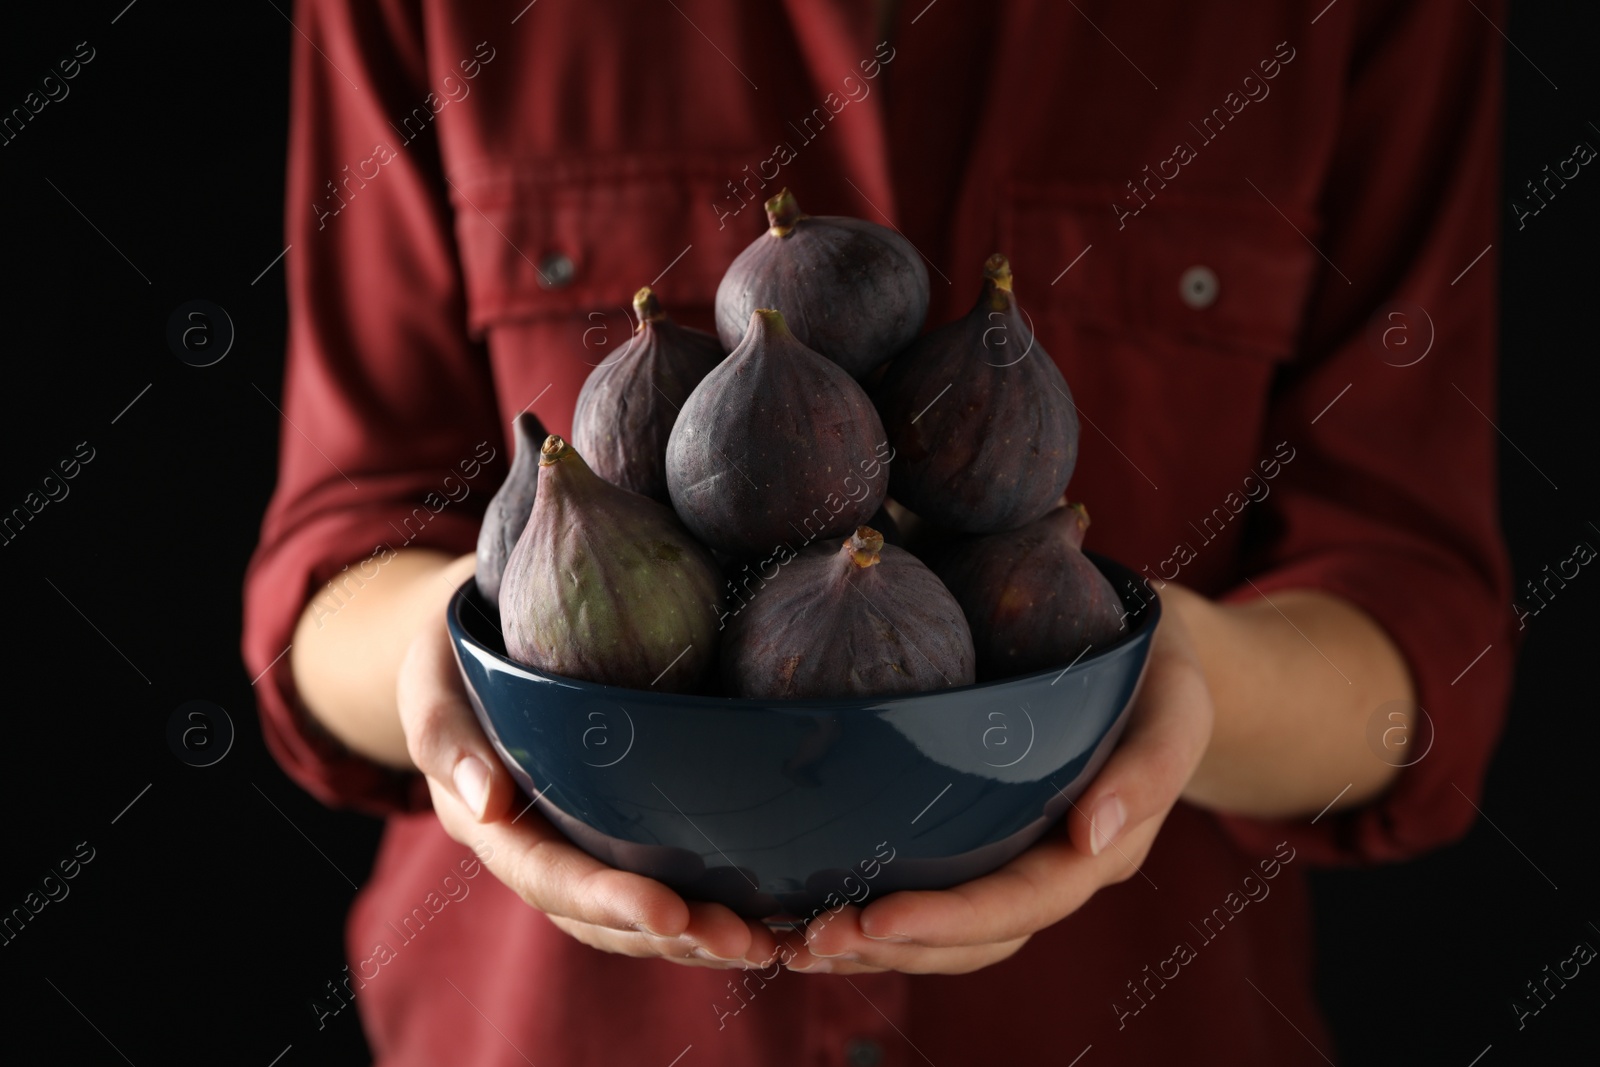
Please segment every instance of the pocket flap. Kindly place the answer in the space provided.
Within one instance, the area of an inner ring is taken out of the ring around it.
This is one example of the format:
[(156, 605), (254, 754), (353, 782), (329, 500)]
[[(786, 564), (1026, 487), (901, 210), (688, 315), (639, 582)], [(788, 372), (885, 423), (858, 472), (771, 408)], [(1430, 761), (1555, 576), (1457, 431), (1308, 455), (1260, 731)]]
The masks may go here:
[(470, 326), (479, 333), (498, 320), (630, 307), (633, 294), (643, 285), (658, 286), (665, 308), (711, 307), (719, 280), (735, 256), (760, 233), (766, 219), (759, 204), (751, 204), (734, 219), (720, 219), (712, 206), (742, 164), (713, 157), (628, 157), (490, 164), (452, 178), (457, 235), (465, 276)]
[(1125, 189), (1075, 183), (1012, 181), (1001, 217), (1002, 250), (1016, 248), (1014, 270), (1027, 278), (1024, 291), (1084, 327), (1124, 337), (1152, 334), (1230, 352), (1283, 360), (1292, 356), (1304, 308), (1319, 262), (1316, 252), (1272, 206), (1248, 191), (1242, 197), (1165, 188), (1136, 215), (1119, 217), (1112, 204), (1131, 204)]

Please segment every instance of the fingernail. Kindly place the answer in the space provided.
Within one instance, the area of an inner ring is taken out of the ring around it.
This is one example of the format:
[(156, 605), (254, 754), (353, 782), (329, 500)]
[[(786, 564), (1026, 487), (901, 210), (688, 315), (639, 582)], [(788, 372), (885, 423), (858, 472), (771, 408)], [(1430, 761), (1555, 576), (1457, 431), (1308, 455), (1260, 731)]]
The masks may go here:
[(867, 933), (863, 928), (862, 933), (868, 939), (880, 942), (897, 943), (909, 943), (912, 939), (904, 934), (894, 933), (888, 935), (878, 936)]
[(747, 969), (751, 966), (748, 961), (741, 958), (727, 958), (719, 956), (702, 947), (694, 947), (691, 954), (700, 959), (712, 962), (727, 964), (739, 969)]
[(828, 959), (817, 959), (810, 966), (802, 968), (789, 968), (797, 973), (831, 973), (833, 969), (832, 962)]
[(452, 781), (459, 796), (477, 818), (482, 818), (487, 802), (490, 783), (490, 775), (488, 767), (480, 760), (474, 756), (469, 755), (459, 759), (452, 772)]
[(1112, 796), (1103, 800), (1096, 806), (1094, 814), (1091, 819), (1091, 853), (1097, 856), (1108, 846), (1114, 843), (1126, 822), (1126, 809), (1120, 797)]

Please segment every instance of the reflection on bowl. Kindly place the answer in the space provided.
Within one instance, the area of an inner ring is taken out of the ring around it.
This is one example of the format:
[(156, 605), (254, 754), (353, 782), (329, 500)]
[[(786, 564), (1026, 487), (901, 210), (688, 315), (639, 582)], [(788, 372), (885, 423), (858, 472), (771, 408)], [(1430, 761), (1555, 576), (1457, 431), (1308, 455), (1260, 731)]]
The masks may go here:
[(470, 579), (458, 590), (447, 611), (450, 633), (476, 714), (504, 763), (547, 818), (585, 851), (611, 865), (660, 880), (689, 898), (721, 902), (744, 916), (784, 923), (897, 890), (945, 888), (995, 870), (1039, 838), (1083, 791), (1116, 743), (1139, 685), (1160, 614), (1160, 601), (1133, 596), (1139, 580), (1119, 564), (1090, 555), (1126, 600), (1128, 633), (1056, 670), (935, 692), (850, 700), (772, 701), (694, 696), (600, 685), (543, 673), (506, 658), (495, 609), (479, 598)]

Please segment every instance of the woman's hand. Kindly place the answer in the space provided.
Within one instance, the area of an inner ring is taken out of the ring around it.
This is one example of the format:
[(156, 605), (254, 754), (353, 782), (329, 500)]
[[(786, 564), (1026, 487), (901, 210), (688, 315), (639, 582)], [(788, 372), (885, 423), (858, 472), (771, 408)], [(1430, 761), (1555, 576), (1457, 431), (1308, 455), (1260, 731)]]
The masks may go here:
[(583, 943), (600, 950), (638, 957), (661, 957), (680, 964), (738, 968), (768, 965), (777, 953), (775, 937), (763, 924), (747, 922), (722, 905), (688, 902), (658, 881), (611, 868), (573, 846), (531, 806), (521, 811), (516, 787), (483, 733), (470, 706), (441, 614), (427, 624), (412, 642), (398, 673), (397, 697), (401, 723), (412, 762), (425, 774), (438, 819), (453, 839), (474, 846), (486, 867), (529, 905), (545, 913), (556, 926)]
[(1146, 675), (1125, 735), (1099, 775), (1055, 830), (999, 871), (948, 890), (897, 892), (860, 908), (851, 906), (807, 926), (803, 940), (786, 944), (781, 954), (790, 969), (807, 973), (857, 973), (893, 970), (910, 973), (965, 973), (1008, 959), (1034, 934), (1073, 913), (1102, 887), (1129, 879), (1144, 860), (1166, 816), (1205, 754), (1214, 722), (1212, 698), (1184, 620), (1175, 612), (1166, 613), (1152, 644)]

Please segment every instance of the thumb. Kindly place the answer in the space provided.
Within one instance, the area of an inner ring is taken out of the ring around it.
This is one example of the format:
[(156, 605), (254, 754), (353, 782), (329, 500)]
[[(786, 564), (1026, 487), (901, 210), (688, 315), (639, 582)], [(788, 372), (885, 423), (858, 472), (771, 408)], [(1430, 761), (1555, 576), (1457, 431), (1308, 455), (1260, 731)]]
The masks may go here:
[(467, 696), (443, 618), (426, 625), (409, 646), (397, 678), (397, 703), (409, 753), (417, 768), (437, 785), (455, 795), (479, 822), (493, 822), (507, 813), (516, 788), (479, 725)]
[(1115, 845), (1129, 830), (1153, 818), (1162, 818), (1176, 801), (1203, 756), (1211, 734), (1213, 707), (1210, 691), (1186, 630), (1177, 612), (1166, 612), (1153, 641), (1145, 674), (1126, 731), (1108, 761), (1069, 815), (1068, 828), (1073, 844), (1084, 854), (1094, 856)]

